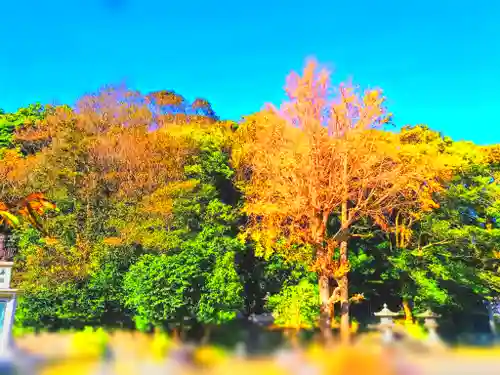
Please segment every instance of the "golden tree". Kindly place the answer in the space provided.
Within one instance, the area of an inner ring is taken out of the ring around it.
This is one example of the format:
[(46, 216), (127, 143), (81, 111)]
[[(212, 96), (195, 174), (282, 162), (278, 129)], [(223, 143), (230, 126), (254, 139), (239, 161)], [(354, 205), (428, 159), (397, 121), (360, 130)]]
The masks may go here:
[[(436, 206), (431, 194), (441, 189), (440, 180), (449, 177), (454, 161), (444, 155), (438, 155), (439, 150), (429, 145), (404, 143), (397, 133), (383, 131), (382, 127), (389, 122), (391, 115), (384, 108), (384, 98), (379, 90), (371, 90), (361, 93), (353, 85), (342, 84), (333, 92), (329, 72), (325, 69), (319, 70), (315, 61), (309, 61), (302, 76), (292, 73), (288, 78), (286, 88), (288, 99), (279, 109), (271, 106), (261, 112), (247, 118), (238, 131), (235, 141), (234, 162), (238, 170), (246, 200), (245, 211), (249, 218), (246, 234), (258, 242), (261, 255), (280, 250), (286, 257), (305, 258), (309, 253), (306, 249), (312, 249), (312, 268), (318, 273), (321, 304), (320, 326), (327, 339), (331, 336), (331, 314), (334, 303), (340, 302), (341, 335), (344, 342), (349, 341), (349, 303), (360, 296), (348, 297), (348, 241), (353, 234), (350, 227), (361, 218), (370, 218), (384, 229), (389, 229), (395, 211), (416, 215), (419, 210), (431, 209)], [(331, 219), (339, 216), (340, 225), (335, 232), (331, 230)]]

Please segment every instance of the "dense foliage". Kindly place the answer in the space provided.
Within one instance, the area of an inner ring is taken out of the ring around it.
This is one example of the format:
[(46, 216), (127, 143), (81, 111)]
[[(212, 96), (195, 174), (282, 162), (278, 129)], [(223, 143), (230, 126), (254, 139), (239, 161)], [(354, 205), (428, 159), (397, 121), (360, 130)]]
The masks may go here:
[(302, 76), (293, 74), (287, 85), (288, 100), (279, 108), (270, 107), (237, 123), (220, 120), (206, 100), (198, 99), (191, 103), (171, 90), (146, 94), (111, 86), (81, 99), (75, 106), (44, 107), (38, 103), (11, 113), (0, 112), (0, 245), (4, 259), (15, 256), (14, 283), (23, 291), (15, 324), (26, 329), (55, 329), (92, 326), (176, 329), (182, 332), (199, 332), (254, 313), (273, 312), (278, 326), (312, 328), (319, 324), (324, 332), (339, 324), (348, 338), (350, 305), (354, 316), (362, 322), (385, 301), (401, 307), (410, 321), (413, 313), (431, 307), (450, 320), (461, 314), (485, 313), (484, 303), (500, 293), (500, 184), (500, 154), (498, 146), (481, 147), (469, 142), (454, 141), (422, 125), (405, 127), (398, 131), (385, 129), (391, 118), (380, 91), (361, 92), (348, 85), (332, 94), (328, 74), (310, 63)]

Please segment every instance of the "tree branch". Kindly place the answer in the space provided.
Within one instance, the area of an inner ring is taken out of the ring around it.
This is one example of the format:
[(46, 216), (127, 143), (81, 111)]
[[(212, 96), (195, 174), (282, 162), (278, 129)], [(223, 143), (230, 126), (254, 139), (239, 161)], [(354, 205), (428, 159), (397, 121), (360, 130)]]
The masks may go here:
[(330, 304), (334, 304), (340, 301), (340, 286), (336, 287), (332, 293), (331, 297), (329, 299), (327, 304), (330, 305)]
[(422, 247), (419, 247), (418, 250), (421, 251), (427, 248), (434, 246), (450, 243), (453, 242), (450, 240), (444, 240), (440, 241), (426, 245)]

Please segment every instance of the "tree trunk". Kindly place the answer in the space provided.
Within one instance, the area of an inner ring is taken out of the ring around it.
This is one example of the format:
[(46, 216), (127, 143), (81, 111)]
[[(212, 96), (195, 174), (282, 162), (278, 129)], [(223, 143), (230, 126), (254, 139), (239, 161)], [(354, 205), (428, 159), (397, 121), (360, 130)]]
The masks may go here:
[(177, 343), (181, 342), (181, 338), (179, 333), (179, 329), (176, 327), (172, 329), (172, 338), (175, 343)]
[[(330, 326), (333, 327), (335, 320), (335, 303), (332, 301), (329, 306), (330, 322)], [(332, 295), (333, 297), (333, 294)]]
[[(341, 344), (349, 344), (350, 340), (349, 308), (349, 301), (348, 278), (347, 271), (342, 277), (340, 281), (340, 298), (341, 302), (340, 313), (340, 328)], [(347, 264), (347, 241), (342, 241), (340, 245), (340, 258), (341, 264)]]
[(335, 317), (335, 305), (340, 299), (340, 280), (335, 280), (337, 285), (331, 294), (330, 301), (330, 308), (329, 306), (330, 312), (330, 320), (332, 328), (335, 326), (336, 328)]
[(286, 329), (285, 331), (285, 335), (289, 342), (291, 347), (294, 349), (296, 349), (300, 347), (299, 342), (299, 335), (300, 329), (290, 328), (292, 329)]
[(203, 336), (201, 340), (202, 345), (206, 345), (209, 343), (211, 334), (212, 327), (210, 325), (206, 325), (208, 326), (204, 327), (204, 332)]
[(319, 277), (319, 289), (321, 305), (320, 312), (320, 329), (322, 333), (324, 339), (327, 344), (331, 343), (332, 338), (332, 334), (330, 316), (330, 307), (329, 303), (330, 293), (330, 281), (328, 277), (329, 276), (321, 275)]
[(328, 346), (331, 342), (333, 337), (332, 332), (330, 318), (330, 278), (325, 269), (324, 270), (325, 261), (327, 264), (329, 255), (327, 250), (325, 247), (324, 239), (327, 221), (327, 217), (324, 216), (322, 221), (318, 217), (315, 223), (315, 235), (317, 248), (316, 261), (319, 266), (318, 273), (318, 282), (320, 301), (320, 313), (319, 326), (323, 340)]
[[(340, 301), (341, 305), (340, 310), (340, 336), (342, 344), (349, 344), (350, 340), (349, 308), (348, 275), (347, 270), (340, 280)], [(344, 190), (344, 195), (341, 208), (341, 227), (342, 231), (347, 231), (349, 224), (349, 214), (348, 210), (349, 198), (348, 173), (348, 155), (346, 154), (343, 160), (343, 178), (342, 182)], [(340, 266), (348, 266), (348, 247), (347, 238), (345, 237), (341, 240), (340, 247)]]
[(411, 308), (408, 300), (407, 299), (403, 299), (403, 308), (405, 316), (405, 322), (409, 324), (409, 323), (413, 323), (413, 318)]

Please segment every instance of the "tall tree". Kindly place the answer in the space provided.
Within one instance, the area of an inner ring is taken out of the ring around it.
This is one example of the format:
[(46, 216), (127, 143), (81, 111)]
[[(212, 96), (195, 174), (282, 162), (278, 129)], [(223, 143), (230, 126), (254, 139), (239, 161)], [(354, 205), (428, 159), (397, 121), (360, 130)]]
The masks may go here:
[[(326, 69), (319, 70), (315, 61), (310, 61), (301, 76), (293, 72), (288, 78), (286, 88), (288, 99), (279, 109), (269, 106), (267, 110), (247, 118), (245, 123), (238, 129), (237, 144), (234, 161), (239, 170), (246, 201), (245, 211), (249, 219), (246, 233), (262, 245), (261, 254), (265, 255), (277, 250), (289, 256), (312, 260), (319, 277), (319, 291), (322, 305), (321, 310), (320, 325), (327, 338), (331, 335), (330, 326), (331, 304), (338, 301), (341, 305), (341, 335), (344, 342), (349, 341), (348, 241), (354, 235), (351, 228), (359, 220), (368, 216), (384, 229), (389, 228), (394, 211), (430, 210), (436, 205), (431, 195), (442, 188), (440, 180), (448, 177), (453, 160), (429, 145), (404, 143), (396, 133), (382, 131), (382, 127), (390, 121), (390, 115), (384, 107), (384, 98), (379, 90), (370, 90), (360, 94), (352, 85), (341, 85), (333, 96), (330, 73)], [(339, 218), (337, 227), (331, 225), (334, 217)], [(332, 280), (337, 284), (332, 288)]]

